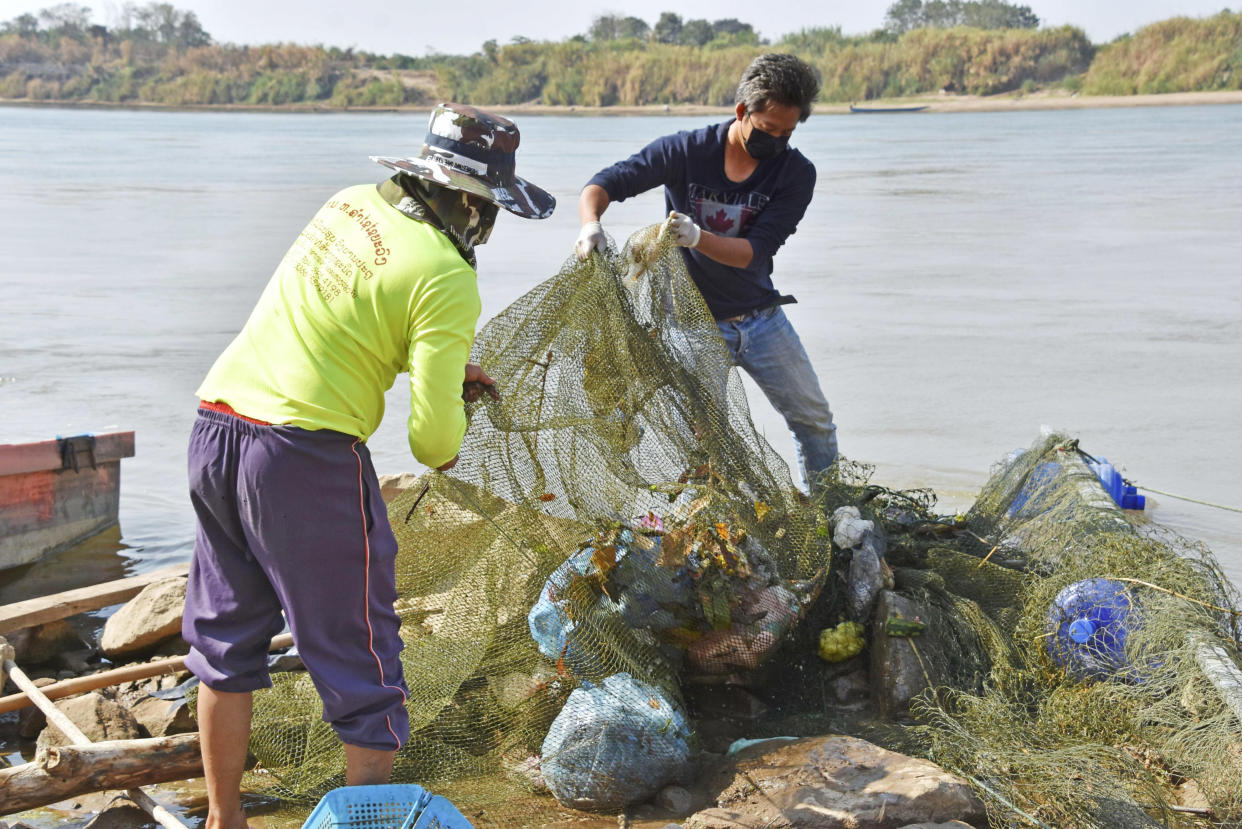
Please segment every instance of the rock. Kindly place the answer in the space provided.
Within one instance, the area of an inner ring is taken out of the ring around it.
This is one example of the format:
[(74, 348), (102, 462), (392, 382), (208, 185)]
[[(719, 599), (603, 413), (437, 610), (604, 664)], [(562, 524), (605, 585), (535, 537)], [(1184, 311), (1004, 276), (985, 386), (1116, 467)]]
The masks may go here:
[(676, 816), (688, 815), (693, 809), (693, 798), (690, 792), (681, 786), (671, 785), (661, 790), (656, 799), (656, 806)]
[(884, 578), (881, 560), (871, 545), (864, 544), (854, 549), (849, 570), (847, 594), (848, 613), (854, 621), (865, 622), (869, 619), (877, 597), (883, 587)]
[(697, 684), (689, 686), (686, 690), (688, 702), (696, 716), (717, 719), (740, 720), (757, 720), (770, 713), (771, 707), (747, 688), (730, 682), (725, 683)]
[(166, 640), (180, 635), (187, 579), (183, 577), (175, 577), (151, 583), (107, 620), (101, 639), (100, 648), (108, 657), (120, 657), (148, 650)]
[(189, 733), (197, 730), (197, 724), (184, 698), (169, 700), (153, 697), (148, 697), (135, 703), (130, 710), (135, 720), (153, 737), (160, 737), (172, 734)]
[(931, 654), (918, 651), (909, 638), (890, 636), (885, 629), (885, 624), (890, 615), (897, 615), (908, 620), (927, 617), (920, 605), (896, 592), (884, 590), (879, 595), (872, 626), (871, 659), (870, 674), (873, 700), (880, 715), (888, 717), (900, 717), (908, 714), (911, 699), (928, 687), (928, 680), (935, 686), (942, 681), (938, 660), (930, 658)]
[(871, 689), (867, 671), (863, 670), (857, 670), (837, 677), (829, 682), (828, 688), (834, 700), (841, 706), (855, 706), (866, 702), (870, 697)]
[(1192, 779), (1187, 779), (1175, 789), (1178, 803), (1183, 807), (1203, 809), (1211, 809), (1211, 803), (1203, 793), (1197, 782)]
[(413, 473), (399, 473), (395, 474), (386, 474), (378, 476), (381, 497), (387, 505), (395, 498), (419, 483), (421, 476)]
[(123, 796), (118, 796), (85, 825), (81, 829), (137, 829), (143, 827), (156, 825), (154, 819), (132, 800)]
[(757, 745), (740, 753), (734, 761), (712, 776), (709, 790), (718, 792), (716, 806), (694, 814), (683, 824), (686, 829), (759, 829), (763, 827), (822, 827), (826, 829), (894, 829), (918, 822), (977, 821), (984, 818), (984, 808), (964, 780), (927, 761), (898, 754), (856, 738), (836, 735)]
[[(120, 705), (96, 692), (55, 702), (56, 707), (63, 713), (93, 742), (108, 740), (135, 739), (144, 736), (141, 728), (131, 713)], [(70, 740), (54, 724), (50, 724), (39, 734), (37, 745), (43, 747), (72, 744)]]
[(877, 593), (886, 586), (886, 569), (882, 559), (888, 547), (884, 537), (872, 521), (862, 519), (857, 507), (848, 506), (837, 509), (833, 514), (833, 543), (838, 549), (852, 551), (848, 580), (847, 599), (850, 618), (856, 621), (864, 622), (869, 619)]
[(58, 620), (41, 625), (16, 631), (5, 635), (15, 651), (14, 663), (23, 667), (56, 662), (63, 652), (80, 650), (86, 644), (76, 630), (65, 620)]
[(80, 675), (88, 673), (92, 670), (88, 660), (94, 653), (94, 649), (81, 649), (79, 650), (68, 651), (62, 652), (59, 656), (59, 661), (63, 668), (71, 672), (75, 675)]
[(178, 656), (184, 656), (188, 654), (190, 650), (190, 644), (178, 633), (178, 634), (161, 642), (151, 653), (152, 657), (163, 658)]
[[(19, 734), (24, 739), (35, 739), (46, 726), (46, 715), (33, 704), (20, 710), (19, 715)], [(55, 680), (48, 678), (33, 679), (34, 686), (42, 688), (54, 684)]]
[(971, 825), (957, 820), (938, 823), (925, 823), (909, 824), (899, 829), (975, 829)]

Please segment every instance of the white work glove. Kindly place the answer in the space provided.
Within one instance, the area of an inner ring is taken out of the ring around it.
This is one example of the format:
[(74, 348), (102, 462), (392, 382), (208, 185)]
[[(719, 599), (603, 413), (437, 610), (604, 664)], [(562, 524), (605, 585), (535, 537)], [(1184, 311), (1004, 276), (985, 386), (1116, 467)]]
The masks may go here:
[(669, 215), (669, 231), (678, 245), (692, 248), (696, 247), (701, 237), (701, 228), (693, 222), (689, 216), (672, 210)]
[(592, 252), (605, 253), (607, 245), (605, 234), (599, 221), (591, 221), (583, 225), (575, 243), (574, 248), (578, 260), (586, 260)]

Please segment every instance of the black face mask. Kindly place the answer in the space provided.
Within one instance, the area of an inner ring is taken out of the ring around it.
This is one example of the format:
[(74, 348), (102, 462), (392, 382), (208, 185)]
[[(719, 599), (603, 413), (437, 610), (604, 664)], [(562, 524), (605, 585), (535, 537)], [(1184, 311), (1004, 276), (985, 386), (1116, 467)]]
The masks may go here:
[(769, 159), (778, 155), (786, 149), (789, 141), (789, 136), (777, 137), (758, 128), (752, 122), (752, 129), (748, 138), (743, 139), (744, 148), (751, 157), (757, 160)]

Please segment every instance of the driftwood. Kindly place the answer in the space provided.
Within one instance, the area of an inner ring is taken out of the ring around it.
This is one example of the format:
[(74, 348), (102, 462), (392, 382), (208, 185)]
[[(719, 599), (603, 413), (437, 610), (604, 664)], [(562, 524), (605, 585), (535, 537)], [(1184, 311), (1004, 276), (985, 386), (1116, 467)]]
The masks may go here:
[(135, 800), (136, 787), (197, 777), (203, 774), (198, 733), (159, 738), (111, 741), (80, 745), (41, 748), (33, 762), (0, 771), (0, 814), (10, 814), (46, 805), (89, 792), (130, 789), (126, 795)]
[(8, 671), (7, 666), (12, 662), (15, 657), (15, 652), (13, 647), (2, 637), (0, 637), (0, 687), (2, 689), (8, 678)]
[[(64, 680), (41, 688), (42, 695), (49, 699), (57, 699), (124, 683), (178, 672), (184, 668), (184, 657), (180, 656), (150, 662), (131, 665), (107, 671)], [(26, 692), (0, 697), (0, 713), (18, 710), (34, 704)], [(271, 639), (269, 650), (278, 650), (289, 647), (294, 643), (291, 634), (283, 634)]]
[(123, 602), (137, 595), (147, 585), (166, 578), (188, 574), (189, 564), (182, 564), (160, 569), (146, 574), (67, 591), (0, 607), (0, 634), (69, 617), (84, 612), (98, 609)]
[[(9, 657), (0, 662), (8, 672), (10, 678), (20, 689), (24, 691), (47, 717), (49, 723), (54, 724), (76, 746), (90, 746), (91, 740), (40, 691)], [(189, 829), (178, 818), (138, 788), (127, 788), (125, 794), (135, 801), (166, 829)], [(99, 781), (88, 780), (83, 783), (90, 786), (86, 791), (98, 791)], [(4, 808), (10, 808), (10, 800), (6, 797), (4, 801)], [(4, 788), (0, 786), (0, 794), (5, 794)], [(155, 781), (145, 781), (144, 785), (148, 783)]]

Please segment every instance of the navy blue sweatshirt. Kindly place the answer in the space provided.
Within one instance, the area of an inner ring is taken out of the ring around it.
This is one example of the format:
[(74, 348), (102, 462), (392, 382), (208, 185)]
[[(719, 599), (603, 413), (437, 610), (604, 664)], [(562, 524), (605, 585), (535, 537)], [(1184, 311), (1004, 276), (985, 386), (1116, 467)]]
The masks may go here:
[(724, 173), (725, 150), (730, 121), (658, 138), (634, 155), (599, 172), (587, 183), (601, 186), (613, 201), (620, 201), (664, 184), (667, 208), (689, 215), (703, 229), (722, 236), (739, 236), (750, 240), (754, 254), (747, 268), (735, 268), (717, 262), (690, 248), (682, 248), (686, 267), (717, 320), (775, 303), (794, 301), (792, 297), (783, 297), (772, 284), (773, 255), (795, 230), (811, 199), (816, 179), (815, 167), (797, 149), (788, 149), (771, 159), (761, 160), (753, 173), (743, 182), (731, 182)]

